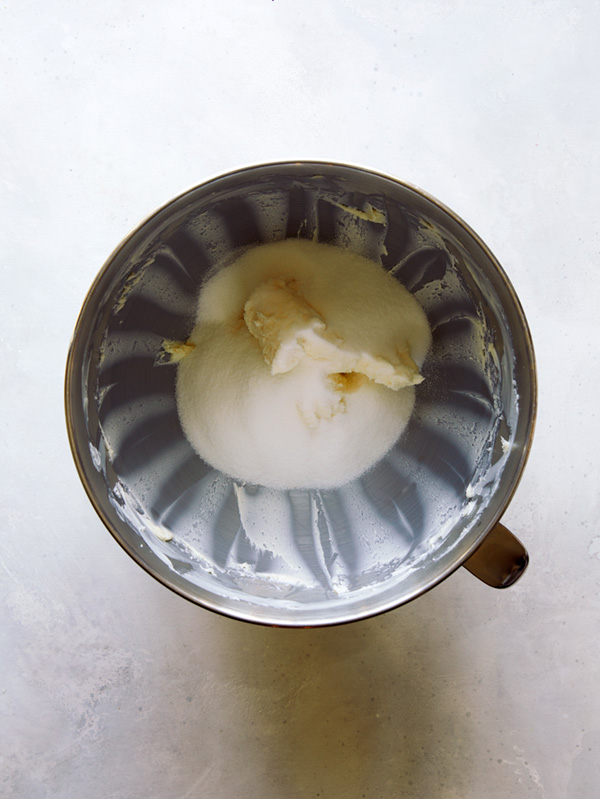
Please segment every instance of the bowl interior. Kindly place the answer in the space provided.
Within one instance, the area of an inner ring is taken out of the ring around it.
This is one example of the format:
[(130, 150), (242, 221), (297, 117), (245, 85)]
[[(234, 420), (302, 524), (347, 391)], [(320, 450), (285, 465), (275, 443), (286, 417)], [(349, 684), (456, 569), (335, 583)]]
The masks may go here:
[[(535, 406), (535, 379), (531, 341), (520, 305), (504, 273), (485, 246), (466, 225), (436, 201), (413, 188), (379, 174), (337, 164), (289, 163), (254, 167), (213, 180), (178, 197), (147, 220), (111, 256), (90, 291), (78, 321), (68, 361), (66, 391), (68, 428), (75, 459), (86, 490), (109, 530), (136, 561), (167, 586), (203, 606), (241, 619), (293, 626), (329, 624), (361, 618), (405, 602), (439, 582), (469, 555), (501, 514), (518, 481), (528, 451)], [(242, 248), (292, 237), (303, 237), (342, 246), (377, 261), (416, 296), (428, 316), (434, 337), (409, 427), (388, 455), (363, 477), (336, 491), (280, 491), (239, 483), (210, 468), (193, 451), (181, 431), (175, 402), (176, 346), (190, 335), (201, 283)]]

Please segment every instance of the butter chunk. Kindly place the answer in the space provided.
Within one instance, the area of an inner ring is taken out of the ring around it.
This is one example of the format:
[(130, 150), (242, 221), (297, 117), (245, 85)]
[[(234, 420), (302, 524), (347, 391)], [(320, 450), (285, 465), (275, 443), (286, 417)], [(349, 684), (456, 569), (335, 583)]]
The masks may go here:
[(282, 278), (270, 278), (256, 288), (244, 306), (244, 320), (249, 331), (259, 341), (265, 362), (270, 366), (272, 374), (283, 374), (295, 368), (301, 360), (308, 357), (326, 367), (327, 375), (344, 374), (355, 374), (362, 375), (374, 382), (396, 390), (406, 386), (419, 384), (423, 379), (415, 362), (407, 349), (397, 349), (395, 359), (389, 359), (364, 351), (357, 351), (347, 347), (343, 339), (328, 330), (325, 320), (305, 299), (296, 281)]

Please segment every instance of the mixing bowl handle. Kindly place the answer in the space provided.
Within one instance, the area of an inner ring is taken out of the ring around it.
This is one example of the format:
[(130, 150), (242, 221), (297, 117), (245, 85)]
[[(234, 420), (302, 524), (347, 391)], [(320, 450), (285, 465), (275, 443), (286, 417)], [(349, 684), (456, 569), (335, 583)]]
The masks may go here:
[(488, 534), (474, 553), (463, 565), (473, 574), (488, 585), (497, 588), (505, 588), (514, 584), (521, 576), (527, 567), (529, 560), (527, 551), (518, 539), (505, 527), (498, 522)]

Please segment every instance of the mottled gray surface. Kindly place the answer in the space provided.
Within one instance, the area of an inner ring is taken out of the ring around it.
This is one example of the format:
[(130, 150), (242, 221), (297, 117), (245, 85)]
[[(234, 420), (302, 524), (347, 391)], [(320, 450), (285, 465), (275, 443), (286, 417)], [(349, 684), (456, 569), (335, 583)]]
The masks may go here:
[[(20, 1), (0, 7), (1, 268), (0, 317), (4, 361), (0, 503), (2, 620), (0, 710), (0, 791), (5, 796), (107, 799), (247, 799), (443, 797), (447, 799), (593, 799), (600, 783), (600, 709), (598, 653), (600, 554), (597, 448), (598, 416), (597, 264), (600, 255), (598, 166), (600, 10), (596, 1), (464, 4), (457, 2), (362, 3), (340, 0), (224, 0), (220, 3), (109, 2), (101, 4)], [(531, 325), (538, 358), (541, 403), (534, 449), (517, 495), (503, 519), (526, 543), (533, 561), (521, 583), (505, 592), (494, 592), (462, 570), (425, 597), (386, 616), (340, 628), (297, 631), (254, 627), (204, 613), (155, 583), (120, 550), (98, 520), (75, 475), (63, 421), (62, 379), (68, 341), (84, 295), (108, 253), (143, 217), (174, 195), (207, 177), (247, 163), (299, 157), (360, 163), (422, 186), (463, 216), (493, 249), (516, 287)]]

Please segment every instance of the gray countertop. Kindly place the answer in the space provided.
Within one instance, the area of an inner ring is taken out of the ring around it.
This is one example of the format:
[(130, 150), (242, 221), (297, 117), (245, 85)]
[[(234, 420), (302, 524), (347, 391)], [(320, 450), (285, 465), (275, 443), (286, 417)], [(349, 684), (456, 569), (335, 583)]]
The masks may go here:
[[(470, 3), (443, 1), (371, 3), (342, 0), (225, 0), (221, 2), (22, 2), (0, 7), (1, 270), (0, 317), (3, 357), (0, 587), (2, 594), (0, 721), (0, 794), (11, 797), (77, 799), (254, 799), (393, 799), (415, 797), (454, 799), (593, 799), (600, 784), (600, 693), (599, 686), (600, 580), (598, 266), (599, 259), (600, 6), (595, 0)], [(107, 256), (132, 227), (174, 195), (216, 174), (250, 163), (299, 158), (345, 161), (388, 173), (426, 189), (463, 217), (495, 252), (519, 294), (530, 324), (538, 358), (540, 405), (534, 446), (523, 479), (503, 520), (530, 550), (531, 563), (523, 579), (505, 592), (488, 588), (462, 569), (425, 596), (382, 617), (330, 629), (290, 630), (258, 627), (213, 615), (172, 594), (140, 569), (115, 543), (94, 512), (79, 482), (68, 445), (63, 413), (63, 376), (68, 343), (84, 296)]]

